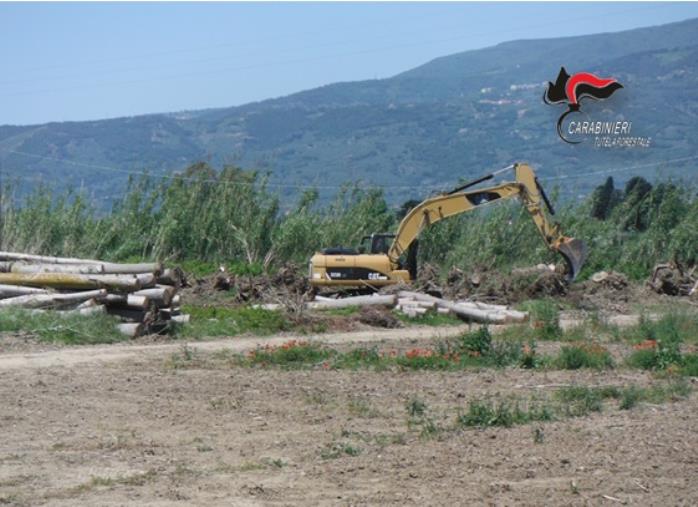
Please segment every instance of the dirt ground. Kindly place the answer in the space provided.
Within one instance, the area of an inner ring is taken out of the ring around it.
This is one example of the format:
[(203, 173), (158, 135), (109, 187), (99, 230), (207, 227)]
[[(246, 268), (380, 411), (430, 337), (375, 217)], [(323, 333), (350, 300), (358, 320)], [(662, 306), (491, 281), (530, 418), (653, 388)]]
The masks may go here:
[[(472, 370), (457, 372), (380, 372), (189, 367), (180, 370), (172, 367), (172, 353), (182, 353), (181, 344), (121, 345), (0, 354), (0, 400), (3, 437), (0, 447), (0, 505), (404, 505), (593, 505), (622, 503), (640, 505), (695, 505), (698, 501), (698, 396), (660, 405), (643, 403), (628, 412), (612, 407), (590, 416), (504, 428), (451, 430), (426, 439), (408, 421), (406, 403), (415, 397), (425, 402), (436, 423), (447, 427), (470, 400), (483, 397), (544, 396), (560, 384), (609, 385), (649, 384), (656, 381), (650, 374), (621, 368), (602, 372), (586, 371)], [(461, 327), (434, 329), (419, 328), (317, 336), (325, 342), (344, 344), (377, 340), (390, 345), (422, 343), (435, 333), (443, 337), (461, 332)], [(237, 339), (191, 344), (192, 357), (205, 357), (219, 349), (247, 350), (259, 343), (281, 343), (286, 337)]]

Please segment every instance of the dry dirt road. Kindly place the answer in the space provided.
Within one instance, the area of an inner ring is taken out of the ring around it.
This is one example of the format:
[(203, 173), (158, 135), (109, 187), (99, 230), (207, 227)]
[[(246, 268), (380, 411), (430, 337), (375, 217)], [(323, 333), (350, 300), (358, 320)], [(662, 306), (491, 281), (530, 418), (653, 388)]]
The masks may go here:
[[(194, 361), (182, 368), (173, 368), (172, 355), (181, 353), (181, 344), (123, 345), (0, 355), (0, 421), (3, 439), (0, 443), (0, 505), (406, 505), (696, 505), (698, 501), (698, 396), (659, 405), (642, 404), (628, 411), (610, 405), (590, 416), (502, 428), (452, 430), (456, 415), (474, 398), (545, 397), (559, 384), (644, 385), (656, 382), (649, 374), (621, 368), (605, 371), (533, 371), (510, 368), (448, 372), (358, 371), (253, 369), (216, 365), (204, 359), (220, 349), (244, 350), (260, 343), (282, 343), (289, 336), (268, 338), (244, 338), (192, 344)], [(378, 342), (383, 347), (394, 347), (402, 340), (425, 342), (437, 334), (443, 337), (463, 331), (457, 328), (418, 329), (321, 335), (316, 338), (330, 343)], [(415, 398), (427, 404), (426, 417), (442, 429), (425, 438), (420, 425), (410, 424), (406, 404)]]

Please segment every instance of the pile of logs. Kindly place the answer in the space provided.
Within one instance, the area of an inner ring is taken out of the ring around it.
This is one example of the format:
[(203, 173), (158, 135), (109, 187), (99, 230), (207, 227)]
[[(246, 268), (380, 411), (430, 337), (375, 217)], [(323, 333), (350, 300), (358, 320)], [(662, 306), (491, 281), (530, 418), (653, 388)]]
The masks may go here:
[[(446, 314), (453, 314), (470, 321), (485, 323), (499, 324), (515, 322), (525, 322), (528, 318), (528, 313), (512, 310), (504, 305), (496, 305), (470, 301), (452, 301), (413, 291), (400, 291), (396, 294), (356, 296), (337, 299), (319, 296), (305, 305), (307, 309), (316, 310), (342, 308), (356, 306), (382, 306), (391, 307), (408, 316), (415, 317), (425, 314), (430, 311)], [(253, 306), (270, 310), (281, 309), (281, 304), (261, 304)]]
[(177, 293), (183, 282), (182, 272), (177, 269), (166, 269), (159, 263), (120, 264), (84, 259), (42, 256), (0, 251), (0, 311), (4, 308), (24, 308), (39, 313), (56, 310), (61, 315), (84, 315), (104, 313), (116, 316), (120, 322), (118, 330), (129, 337), (161, 332), (169, 328), (173, 322), (182, 323), (188, 322), (189, 316), (180, 313), (180, 297)]

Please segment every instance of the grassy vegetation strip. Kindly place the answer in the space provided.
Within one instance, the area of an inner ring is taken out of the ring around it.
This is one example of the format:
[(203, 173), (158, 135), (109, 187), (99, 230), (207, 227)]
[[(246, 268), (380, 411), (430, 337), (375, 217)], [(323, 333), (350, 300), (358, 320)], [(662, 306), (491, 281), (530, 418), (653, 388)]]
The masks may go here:
[[(171, 178), (160, 180), (154, 177), (131, 181), (127, 192), (108, 213), (94, 204), (89, 195), (81, 192), (52, 193), (44, 184), (19, 198), (0, 201), (4, 248), (17, 251), (39, 251), (62, 256), (98, 258), (113, 261), (140, 261), (145, 258), (187, 261), (186, 268), (197, 274), (211, 273), (222, 264), (238, 274), (259, 273), (270, 258), (274, 269), (290, 261), (305, 265), (311, 253), (329, 245), (358, 245), (362, 237), (373, 232), (396, 230), (410, 203), (396, 209), (388, 204), (381, 189), (348, 184), (330, 200), (322, 200), (317, 190), (304, 192), (292, 208), (280, 207), (279, 196), (267, 186), (268, 174), (227, 166), (217, 170), (205, 163), (197, 163)], [(600, 270), (619, 270), (634, 279), (646, 279), (654, 265), (672, 258), (688, 266), (698, 263), (698, 236), (694, 233), (698, 215), (698, 202), (693, 188), (669, 182), (653, 185), (638, 177), (629, 179), (624, 189), (614, 189), (612, 180), (601, 186), (583, 202), (559, 207), (558, 218), (568, 232), (588, 243), (590, 254), (581, 278)], [(515, 266), (528, 266), (555, 259), (536, 233), (528, 212), (516, 203), (495, 207), (487, 213), (467, 214), (437, 223), (423, 232), (420, 259), (442, 268), (443, 276), (451, 266), (459, 266), (465, 273), (484, 268), (506, 271)], [(15, 189), (5, 184), (3, 195), (15, 195)]]
[[(457, 407), (455, 420), (446, 425), (435, 423), (436, 419), (425, 403), (417, 399), (411, 399), (406, 405), (408, 429), (413, 430), (417, 429), (422, 437), (432, 437), (466, 428), (508, 427), (539, 422), (555, 421), (584, 416), (615, 406), (618, 410), (629, 410), (634, 408), (641, 402), (657, 404), (683, 400), (689, 396), (692, 390), (690, 384), (683, 379), (675, 379), (645, 387), (635, 385), (591, 387), (581, 385), (560, 388), (546, 398), (495, 398), (471, 400), (466, 407)], [(543, 438), (542, 429), (534, 433), (534, 439), (538, 444)]]
[(191, 316), (190, 323), (178, 330), (177, 335), (186, 338), (199, 338), (219, 336), (231, 336), (248, 333), (259, 335), (268, 335), (292, 329), (292, 324), (284, 314), (279, 311), (248, 307), (231, 307), (184, 305), (183, 312)]
[(42, 341), (75, 345), (82, 344), (112, 343), (129, 339), (117, 330), (116, 325), (118, 321), (113, 317), (105, 314), (83, 315), (62, 315), (54, 312), (36, 313), (22, 309), (3, 309), (0, 313), (0, 332), (21, 333), (29, 333)]

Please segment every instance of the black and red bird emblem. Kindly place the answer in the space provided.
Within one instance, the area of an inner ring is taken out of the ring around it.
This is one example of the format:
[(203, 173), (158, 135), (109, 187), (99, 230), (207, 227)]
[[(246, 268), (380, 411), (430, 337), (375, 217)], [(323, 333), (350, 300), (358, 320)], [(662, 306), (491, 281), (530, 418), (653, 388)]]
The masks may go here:
[(562, 134), (562, 123), (567, 115), (580, 111), (580, 100), (587, 97), (597, 100), (607, 99), (617, 90), (623, 87), (615, 78), (601, 78), (592, 73), (580, 72), (570, 76), (562, 66), (555, 83), (548, 82), (548, 86), (543, 98), (544, 102), (549, 105), (562, 103), (568, 105), (568, 110), (561, 115), (557, 123), (558, 134), (566, 143), (575, 144), (580, 141), (568, 141)]

